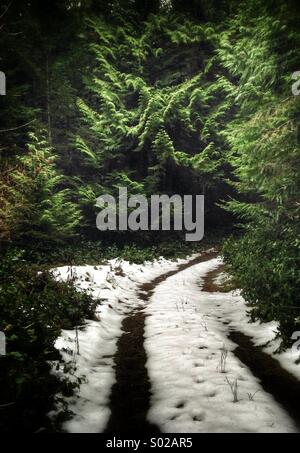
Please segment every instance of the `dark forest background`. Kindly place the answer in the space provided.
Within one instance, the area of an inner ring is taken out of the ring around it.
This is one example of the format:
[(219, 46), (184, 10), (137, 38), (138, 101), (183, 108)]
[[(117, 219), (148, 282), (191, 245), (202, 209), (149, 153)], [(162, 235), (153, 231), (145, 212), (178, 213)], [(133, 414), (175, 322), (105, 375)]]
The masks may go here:
[[(72, 392), (72, 385), (51, 376), (48, 361), (56, 357), (54, 342), (62, 328), (71, 328), (92, 315), (94, 303), (88, 296), (77, 293), (73, 284), (54, 283), (47, 269), (58, 264), (99, 263), (108, 258), (119, 256), (139, 263), (158, 256), (179, 257), (211, 244), (221, 245), (227, 268), (249, 305), (252, 319), (279, 321), (282, 347), (288, 346), (292, 332), (300, 329), (299, 270), (300, 159), (298, 129), (300, 118), (300, 99), (292, 94), (292, 74), (300, 68), (299, 2), (290, 0), (211, 1), (207, 0), (123, 1), (70, 0), (46, 2), (0, 0), (0, 68), (7, 76), (7, 95), (0, 97), (0, 330), (6, 333), (9, 353), (0, 361), (0, 430), (12, 430), (17, 425), (28, 432), (41, 428), (60, 429), (51, 425), (45, 414), (53, 407), (57, 391)], [(126, 186), (130, 194), (205, 194), (206, 235), (202, 245), (186, 243), (179, 234), (100, 233), (96, 228), (96, 198), (104, 193), (117, 194), (119, 186)]]

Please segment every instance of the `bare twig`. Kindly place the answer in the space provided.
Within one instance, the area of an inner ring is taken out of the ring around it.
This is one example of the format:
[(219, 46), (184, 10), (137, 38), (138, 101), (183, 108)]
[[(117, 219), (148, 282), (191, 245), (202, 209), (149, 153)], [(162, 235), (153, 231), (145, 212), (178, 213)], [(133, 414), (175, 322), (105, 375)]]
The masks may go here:
[(35, 119), (29, 122), (19, 126), (12, 128), (1, 130), (0, 129), (0, 133), (8, 132), (20, 129), (29, 125), (33, 123), (34, 121), (35, 123)]
[(221, 350), (221, 354), (219, 368), (219, 372), (222, 373), (226, 373), (226, 363), (228, 355), (228, 352), (224, 345), (223, 344), (223, 348)]
[(254, 401), (254, 399), (255, 395), (261, 390), (257, 390), (255, 393), (251, 394), (252, 393), (247, 393), (249, 400), (250, 401)]
[(238, 381), (239, 380), (235, 379), (232, 381), (230, 381), (226, 376), (226, 380), (231, 390), (233, 397), (233, 401), (234, 403), (238, 402)]
[(76, 350), (76, 354), (79, 355), (80, 355), (80, 347), (79, 338), (78, 331), (78, 327), (76, 324), (75, 331), (75, 338)]
[(3, 404), (5, 405), (0, 405), (0, 409), (3, 408), (5, 408), (15, 405), (15, 402), (10, 402), (12, 403)]
[(13, 0), (12, 0), (5, 9), (3, 13), (1, 14), (0, 19), (1, 19), (3, 18), (10, 8), (13, 2)]

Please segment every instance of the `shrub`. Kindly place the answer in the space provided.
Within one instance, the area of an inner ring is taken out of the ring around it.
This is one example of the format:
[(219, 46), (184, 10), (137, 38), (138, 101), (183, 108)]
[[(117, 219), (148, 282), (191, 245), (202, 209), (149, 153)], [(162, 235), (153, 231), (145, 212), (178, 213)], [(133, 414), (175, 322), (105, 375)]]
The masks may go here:
[(265, 322), (275, 320), (279, 322), (279, 332), (282, 337), (282, 347), (289, 346), (291, 336), (294, 331), (300, 330), (300, 305), (299, 301), (300, 285), (300, 264), (299, 241), (296, 234), (286, 231), (280, 235), (270, 224), (268, 229), (256, 229), (250, 230), (239, 240), (226, 240), (223, 250), (224, 257), (229, 271), (234, 277), (236, 285), (242, 289), (242, 294), (248, 303), (252, 320), (260, 319)]
[(67, 379), (59, 380), (51, 371), (51, 360), (61, 360), (60, 354), (53, 346), (62, 329), (71, 329), (76, 325), (84, 323), (84, 318), (91, 318), (96, 303), (90, 296), (76, 291), (73, 282), (63, 283), (55, 281), (48, 271), (38, 272), (36, 266), (30, 266), (22, 261), (21, 256), (9, 254), (0, 261), (0, 309), (1, 313), (0, 330), (5, 333), (7, 341), (7, 355), (0, 358), (0, 432), (13, 432), (18, 426), (18, 431), (34, 432), (42, 428), (51, 430), (51, 424), (46, 415), (55, 405), (55, 395), (59, 392), (70, 394), (74, 385), (69, 383)]

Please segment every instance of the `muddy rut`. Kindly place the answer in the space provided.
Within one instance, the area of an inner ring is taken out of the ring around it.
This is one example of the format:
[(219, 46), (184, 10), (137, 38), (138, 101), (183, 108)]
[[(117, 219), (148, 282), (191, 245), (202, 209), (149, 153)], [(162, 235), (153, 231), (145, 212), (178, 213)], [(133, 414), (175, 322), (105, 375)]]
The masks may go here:
[[(116, 382), (112, 389), (112, 393), (110, 399), (111, 416), (105, 433), (128, 433), (132, 432), (142, 434), (159, 433), (158, 427), (147, 422), (147, 416), (150, 406), (151, 388), (147, 372), (146, 365), (147, 358), (144, 348), (144, 332), (146, 315), (142, 308), (136, 310), (124, 319), (122, 326), (123, 334), (119, 339), (117, 345), (117, 353), (115, 357), (115, 362)], [(147, 304), (157, 286), (168, 278), (190, 267), (217, 257), (217, 252), (213, 251), (209, 252), (205, 252), (186, 263), (179, 265), (176, 269), (161, 275), (150, 282), (140, 286), (137, 296)]]
[[(147, 414), (150, 408), (151, 388), (146, 367), (147, 357), (144, 348), (144, 332), (146, 315), (144, 311), (145, 306), (135, 310), (125, 318), (122, 324), (123, 335), (118, 340), (115, 361), (116, 382), (113, 387), (110, 399), (111, 416), (105, 433), (138, 433), (142, 435), (159, 433), (159, 428), (147, 422)], [(240, 361), (244, 363), (259, 380), (264, 390), (272, 395), (277, 402), (284, 408), (300, 429), (300, 382), (292, 375), (281, 367), (279, 362), (254, 344), (252, 338), (228, 326), (228, 338), (237, 346), (233, 352)], [(147, 305), (156, 287), (170, 277), (190, 267), (217, 257), (219, 253), (215, 251), (211, 252), (205, 252), (186, 263), (179, 265), (176, 269), (161, 275), (150, 282), (139, 286), (138, 297)], [(224, 270), (225, 266), (221, 265), (214, 270), (207, 273), (202, 279), (201, 290), (207, 292), (217, 292), (223, 290), (221, 286), (215, 282), (216, 277)]]
[[(300, 408), (299, 404), (300, 398), (300, 381), (281, 366), (279, 362), (269, 354), (263, 351), (263, 348), (255, 345), (252, 338), (237, 330), (229, 327), (228, 328), (228, 338), (237, 346), (233, 352), (238, 359), (251, 370), (252, 374), (259, 379), (262, 387), (267, 393), (271, 394), (274, 398), (286, 411), (294, 421), (300, 432)], [(224, 265), (220, 265), (219, 267), (205, 275), (202, 285), (202, 291), (211, 292), (223, 291), (223, 288), (214, 281), (224, 270)]]

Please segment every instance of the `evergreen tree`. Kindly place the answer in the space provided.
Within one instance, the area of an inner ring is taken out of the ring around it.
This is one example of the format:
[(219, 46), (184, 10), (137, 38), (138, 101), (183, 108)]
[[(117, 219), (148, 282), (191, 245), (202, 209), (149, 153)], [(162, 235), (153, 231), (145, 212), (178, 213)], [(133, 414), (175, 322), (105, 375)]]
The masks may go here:
[(5, 171), (3, 170), (0, 188), (1, 194), (0, 198), (1, 202), (0, 206), (1, 220), (0, 227), (1, 239), (37, 241), (56, 241), (65, 239), (74, 235), (76, 228), (80, 224), (81, 216), (79, 209), (71, 200), (69, 190), (63, 188), (63, 176), (59, 174), (55, 165), (55, 157), (47, 142), (44, 138), (39, 139), (32, 132), (28, 146), (28, 152), (16, 160), (16, 164), (13, 169), (7, 165)]
[(90, 45), (95, 59), (91, 76), (86, 78), (86, 94), (77, 101), (85, 125), (79, 130), (74, 143), (83, 156), (78, 176), (82, 182), (81, 195), (86, 194), (85, 201), (88, 207), (104, 190), (112, 193), (125, 177), (130, 187), (142, 188), (144, 192), (149, 194), (155, 191), (172, 193), (187, 190), (191, 193), (202, 193), (204, 187), (217, 185), (225, 167), (221, 147), (222, 139), (215, 132), (215, 123), (224, 119), (225, 112), (215, 107), (215, 99), (224, 88), (218, 84), (211, 90), (209, 86), (211, 59), (211, 52), (214, 46), (214, 30), (208, 25), (202, 25), (177, 14), (163, 10), (160, 14), (150, 16), (144, 24), (119, 18), (117, 23), (112, 24), (104, 18), (88, 21), (96, 41)]
[[(234, 169), (235, 179), (232, 183), (239, 194), (239, 198), (228, 203), (227, 207), (237, 216), (243, 220), (246, 231), (241, 240), (228, 243), (225, 249), (225, 255), (231, 270), (243, 290), (243, 294), (253, 308), (252, 313), (253, 318), (259, 317), (264, 320), (279, 320), (281, 333), (287, 343), (293, 331), (299, 328), (300, 255), (299, 203), (300, 189), (300, 152), (295, 132), (300, 112), (299, 101), (291, 92), (292, 76), (297, 60), (297, 50), (300, 43), (300, 34), (291, 15), (290, 5), (282, 5), (276, 10), (270, 10), (265, 2), (256, 2), (256, 11), (252, 5), (245, 5), (241, 13), (230, 21), (227, 29), (220, 37), (219, 56), (232, 84), (232, 91), (230, 97), (234, 102), (236, 113), (234, 120), (227, 124), (224, 134), (229, 145), (228, 159)], [(259, 19), (257, 17), (258, 7), (260, 12)]]

